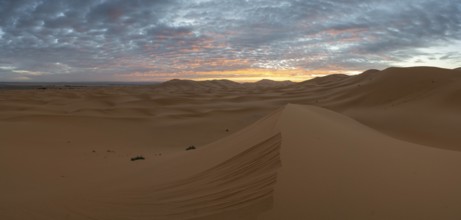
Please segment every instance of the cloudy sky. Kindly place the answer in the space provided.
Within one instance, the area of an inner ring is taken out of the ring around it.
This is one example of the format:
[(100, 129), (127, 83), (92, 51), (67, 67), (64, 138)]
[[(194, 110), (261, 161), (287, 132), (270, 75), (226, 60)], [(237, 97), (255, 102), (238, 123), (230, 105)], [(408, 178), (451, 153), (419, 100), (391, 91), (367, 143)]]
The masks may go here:
[(263, 78), (300, 80), (329, 73), (358, 73), (370, 68), (382, 69), (391, 66), (419, 66), (426, 65), (453, 68), (461, 66), (461, 0), (266, 0), (0, 0), (0, 81), (160, 81), (175, 78), (206, 79), (217, 78), (228, 78), (236, 80), (256, 80)]

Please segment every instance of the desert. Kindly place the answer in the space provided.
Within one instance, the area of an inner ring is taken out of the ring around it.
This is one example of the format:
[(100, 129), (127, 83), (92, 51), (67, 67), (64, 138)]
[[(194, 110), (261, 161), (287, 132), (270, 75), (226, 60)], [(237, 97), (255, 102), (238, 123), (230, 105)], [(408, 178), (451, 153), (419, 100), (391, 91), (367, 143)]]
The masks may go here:
[[(381, 70), (370, 70), (357, 75), (332, 75), (294, 83), (264, 80), (256, 83), (239, 83), (222, 80), (199, 81), (173, 80), (154, 85), (92, 87), (0, 90), (0, 156), (1, 188), (0, 219), (458, 219), (461, 215), (461, 178), (458, 174), (461, 163), (460, 135), (461, 123), (461, 73), (457, 70), (429, 67), (391, 68)], [(129, 160), (139, 155), (143, 160)]]
[(0, 0), (0, 220), (460, 220), (461, 214), (461, 0), (455, 0), (154, 0)]

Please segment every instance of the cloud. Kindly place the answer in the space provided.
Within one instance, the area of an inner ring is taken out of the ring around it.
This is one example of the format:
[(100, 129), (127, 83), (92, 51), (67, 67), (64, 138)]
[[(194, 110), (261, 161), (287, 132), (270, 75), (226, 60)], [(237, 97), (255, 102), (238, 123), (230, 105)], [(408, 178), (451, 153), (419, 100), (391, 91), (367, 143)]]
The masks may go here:
[[(370, 68), (383, 68), (404, 63), (410, 60), (421, 60), (425, 65), (438, 64), (436, 60), (445, 60), (442, 64), (449, 68), (460, 64), (454, 59), (461, 56), (459, 44), (455, 43), (461, 34), (461, 2), (457, 0), (410, 0), (406, 1), (388, 0), (359, 1), (355, 0), (288, 0), (284, 1), (268, 0), (135, 0), (131, 1), (115, 0), (83, 0), (79, 1), (47, 0), (0, 0), (0, 64), (14, 67), (18, 70), (44, 73), (27, 76), (32, 80), (116, 80), (147, 72), (154, 80), (156, 73), (161, 80), (168, 76), (193, 77), (193, 72), (202, 73), (235, 72), (242, 74), (241, 70), (258, 68), (262, 71), (300, 70), (300, 74), (327, 69), (334, 71), (358, 71)], [(426, 59), (420, 56), (430, 56), (421, 49), (439, 47), (445, 45), (455, 45), (443, 54), (437, 54), (438, 59)], [(0, 69), (1, 80), (16, 80), (18, 73)]]

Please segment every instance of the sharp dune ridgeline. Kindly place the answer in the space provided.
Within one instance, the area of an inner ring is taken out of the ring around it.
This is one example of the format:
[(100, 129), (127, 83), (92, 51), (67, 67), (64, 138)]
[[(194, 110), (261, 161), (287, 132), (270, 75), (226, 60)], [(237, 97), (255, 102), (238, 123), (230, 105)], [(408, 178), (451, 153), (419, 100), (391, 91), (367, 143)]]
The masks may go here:
[(454, 70), (429, 67), (393, 68), (382, 70), (369, 70), (354, 76), (336, 74), (297, 83), (264, 80), (254, 83), (239, 83), (228, 80), (194, 81), (177, 79), (154, 85), (28, 89), (0, 89), (0, 219), (121, 219), (343, 219), (461, 219), (461, 177), (459, 173), (461, 162), (461, 76), (459, 68)]

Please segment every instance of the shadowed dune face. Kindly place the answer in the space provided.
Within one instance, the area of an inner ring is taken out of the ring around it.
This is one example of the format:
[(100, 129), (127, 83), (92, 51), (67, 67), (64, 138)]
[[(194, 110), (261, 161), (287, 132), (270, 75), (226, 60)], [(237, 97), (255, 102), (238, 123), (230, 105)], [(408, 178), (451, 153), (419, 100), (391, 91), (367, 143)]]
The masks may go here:
[[(192, 216), (196, 219), (205, 219), (225, 213), (228, 219), (238, 219), (249, 215), (249, 211), (254, 216), (271, 208), (273, 189), (276, 179), (276, 171), (280, 166), (280, 154), (281, 136), (278, 134), (252, 146), (242, 146), (245, 150), (241, 152), (236, 151), (228, 153), (225, 158), (205, 152), (195, 152), (195, 161), (185, 157), (190, 155), (184, 155), (168, 162), (176, 164), (179, 159), (183, 163), (179, 166), (174, 164), (170, 166), (176, 167), (169, 172), (176, 172), (175, 176), (158, 174), (154, 173), (156, 178), (161, 178), (161, 181), (152, 181), (152, 176), (133, 176), (137, 181), (125, 181), (117, 188), (108, 190), (102, 189), (100, 200), (96, 200), (92, 203), (77, 203), (78, 209), (86, 210), (96, 207), (100, 207), (96, 212), (88, 213), (89, 216), (94, 216), (100, 219), (121, 219), (128, 218), (135, 213), (139, 213), (137, 219), (188, 219)], [(195, 164), (204, 159), (217, 156), (223, 161), (218, 163), (202, 162), (199, 166)], [(148, 204), (148, 208), (144, 206), (132, 206), (139, 203)], [(250, 209), (245, 213), (239, 213), (239, 209)], [(201, 170), (205, 163), (208, 169)], [(161, 166), (169, 167), (169, 163), (165, 163)], [(226, 145), (225, 141), (221, 142), (221, 146)], [(86, 195), (90, 198), (95, 195)], [(155, 182), (163, 182), (161, 185)]]
[[(299, 83), (264, 81), (252, 84), (238, 83), (226, 80), (202, 81), (173, 80), (160, 85), (119, 87), (31, 90), (0, 90), (0, 180), (0, 219), (6, 219), (114, 219), (199, 219), (295, 219), (300, 216), (322, 219), (344, 217), (368, 219), (408, 219), (429, 218), (456, 219), (459, 215), (460, 181), (457, 174), (461, 137), (461, 75), (459, 71), (427, 67), (368, 70), (357, 76), (333, 75)], [(134, 156), (144, 156), (144, 161), (130, 161)], [(192, 144), (198, 149), (185, 151)]]

